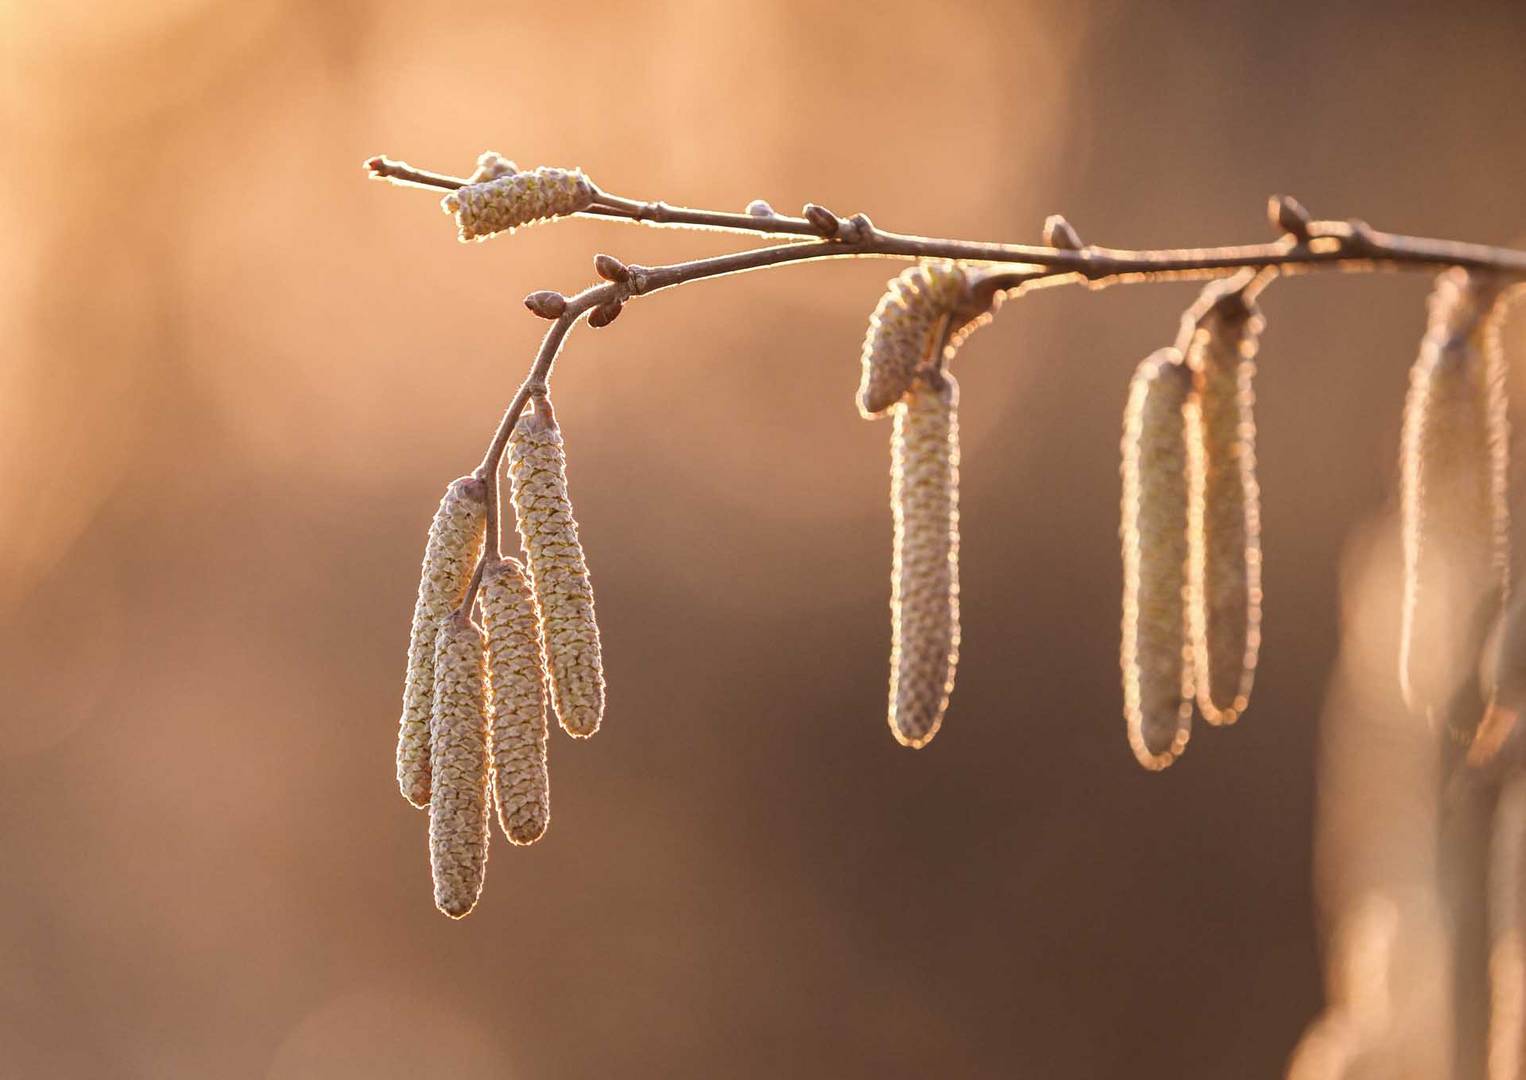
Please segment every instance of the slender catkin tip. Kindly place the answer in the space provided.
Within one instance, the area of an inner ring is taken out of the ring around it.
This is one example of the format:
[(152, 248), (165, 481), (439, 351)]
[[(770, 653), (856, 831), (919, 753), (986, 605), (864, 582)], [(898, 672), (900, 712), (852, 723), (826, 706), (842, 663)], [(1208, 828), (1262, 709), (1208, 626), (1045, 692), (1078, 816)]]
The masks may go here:
[(1455, 693), (1471, 678), (1486, 630), (1498, 613), (1508, 588), (1508, 522), (1506, 478), (1509, 439), (1504, 364), (1498, 340), (1500, 282), (1488, 276), (1453, 268), (1439, 276), (1430, 299), (1428, 327), (1411, 373), (1402, 433), (1401, 494), (1405, 564), (1400, 656), (1401, 687), (1409, 707), (1440, 719)]
[(1193, 376), (1174, 347), (1155, 352), (1140, 364), (1132, 380), (1124, 421), (1122, 476), (1123, 484), (1121, 533), (1124, 579), (1121, 661), (1128, 740), (1139, 763), (1150, 770), (1165, 769), (1185, 749), (1190, 733), (1193, 692), (1186, 605), (1188, 564), (1188, 460), (1185, 413)]
[(563, 439), (548, 398), (536, 394), (515, 427), (509, 443), (508, 468), (517, 526), (527, 558), (530, 579), (540, 618), (541, 638), (556, 715), (563, 729), (573, 736), (588, 737), (598, 730), (604, 710), (605, 691), (599, 631), (596, 623), (591, 583), (569, 495)]
[(906, 395), (919, 368), (936, 362), (952, 334), (977, 313), (969, 309), (971, 302), (970, 285), (964, 270), (952, 261), (933, 261), (908, 269), (890, 282), (872, 314), (862, 350), (862, 376), (857, 398), (858, 410), (866, 419), (881, 416)]
[(494, 799), (501, 829), (512, 843), (531, 844), (542, 836), (549, 825), (549, 796), (545, 675), (536, 607), (526, 572), (517, 560), (505, 558), (489, 564), (483, 579), (481, 602), (489, 659), (490, 746)]
[(472, 183), (448, 194), (442, 201), (442, 208), (457, 217), (460, 241), (481, 240), (501, 232), (512, 232), (515, 228), (580, 212), (592, 204), (595, 193), (593, 186), (581, 170), (539, 167), (525, 172), (508, 171), (492, 179)]
[(484, 542), (486, 484), (481, 480), (467, 475), (450, 483), (430, 527), (411, 630), (397, 753), (397, 777), (402, 794), (413, 805), (422, 809), (430, 803), (430, 719), (435, 679), (434, 659), (436, 636), (441, 623), (462, 600)]
[(435, 675), (431, 729), (430, 855), (436, 907), (451, 918), (462, 918), (474, 908), (483, 884), (489, 835), (486, 675), (483, 633), (463, 613), (452, 613), (440, 626), (435, 653)]
[(939, 731), (952, 692), (960, 642), (958, 564), (959, 531), (958, 514), (959, 444), (957, 414), (958, 385), (950, 374), (917, 377), (904, 401), (896, 406), (891, 442), (891, 505), (894, 527), (891, 584), (892, 639), (890, 661), (889, 723), (892, 734), (904, 747), (921, 748)]
[(1192, 371), (1193, 389), (1187, 410), (1190, 481), (1190, 617), (1198, 709), (1211, 724), (1232, 724), (1246, 710), (1260, 646), (1261, 601), (1260, 492), (1256, 473), (1253, 362), (1264, 320), (1242, 291), (1214, 283), (1189, 315), (1195, 315), (1184, 357)]

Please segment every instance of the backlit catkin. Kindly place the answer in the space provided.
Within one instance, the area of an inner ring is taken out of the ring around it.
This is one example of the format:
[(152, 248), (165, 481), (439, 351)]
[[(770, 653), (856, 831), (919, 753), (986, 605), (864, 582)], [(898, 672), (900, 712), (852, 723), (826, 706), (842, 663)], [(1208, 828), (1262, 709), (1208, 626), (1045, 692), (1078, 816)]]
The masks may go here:
[(461, 242), (479, 240), (526, 225), (576, 213), (587, 208), (594, 200), (594, 188), (582, 171), (541, 167), (528, 171), (504, 173), (493, 179), (467, 185), (445, 196), (441, 204), (444, 210), (456, 216)]
[(937, 387), (920, 375), (893, 413), (891, 503), (894, 528), (891, 586), (892, 638), (890, 663), (889, 724), (894, 737), (904, 746), (920, 748), (932, 739), (941, 726), (953, 687), (959, 647), (958, 518), (959, 444), (957, 414), (958, 386), (952, 376), (942, 373)]
[(488, 565), (481, 591), (482, 616), (488, 643), (489, 671), (490, 745), (494, 797), (499, 823), (505, 835), (515, 844), (531, 844), (545, 833), (549, 820), (545, 678), (535, 603), (524, 569), (517, 560), (504, 558)]
[(563, 440), (548, 398), (536, 394), (517, 423), (509, 443), (509, 471), (513, 504), (540, 618), (541, 636), (555, 711), (561, 726), (570, 734), (584, 738), (596, 732), (602, 719), (605, 697), (600, 641), (590, 580), (568, 491)]
[(435, 655), (435, 677), (431, 727), (430, 855), (436, 907), (453, 918), (461, 918), (473, 909), (483, 885), (489, 835), (487, 715), (484, 639), (482, 631), (459, 611), (449, 616), (440, 627)]
[(1507, 584), (1508, 522), (1505, 498), (1505, 474), (1509, 439), (1505, 405), (1504, 367), (1498, 340), (1496, 305), (1500, 288), (1494, 280), (1455, 269), (1440, 274), (1430, 299), (1428, 327), (1412, 372), (1403, 426), (1401, 496), (1404, 531), (1405, 570), (1400, 665), (1401, 686), (1409, 707), (1440, 719), (1453, 695), (1471, 676), (1483, 633), (1501, 604)]
[(910, 268), (891, 280), (871, 316), (862, 351), (862, 376), (856, 404), (866, 419), (882, 415), (907, 394), (919, 366), (936, 361), (952, 331), (956, 331), (969, 301), (969, 284), (964, 270), (955, 262), (936, 261)]
[(430, 763), (429, 732), (434, 683), (434, 653), (438, 627), (462, 599), (484, 541), (485, 483), (468, 475), (450, 483), (431, 524), (411, 630), (397, 753), (397, 774), (400, 791), (410, 803), (420, 808), (430, 805)]
[(1192, 311), (1185, 358), (1192, 371), (1194, 387), (1187, 412), (1190, 478), (1190, 611), (1197, 704), (1204, 717), (1212, 724), (1233, 724), (1248, 704), (1260, 643), (1261, 599), (1260, 499), (1256, 470), (1253, 378), (1258, 337), (1265, 324), (1256, 308), (1232, 282), (1220, 282), (1205, 291), (1202, 304)]
[(1183, 751), (1189, 738), (1193, 695), (1189, 651), (1187, 610), (1189, 466), (1184, 412), (1193, 376), (1174, 347), (1155, 352), (1140, 364), (1132, 380), (1124, 421), (1122, 476), (1123, 484), (1121, 533), (1124, 581), (1121, 660), (1128, 740), (1139, 763), (1149, 769), (1164, 769)]

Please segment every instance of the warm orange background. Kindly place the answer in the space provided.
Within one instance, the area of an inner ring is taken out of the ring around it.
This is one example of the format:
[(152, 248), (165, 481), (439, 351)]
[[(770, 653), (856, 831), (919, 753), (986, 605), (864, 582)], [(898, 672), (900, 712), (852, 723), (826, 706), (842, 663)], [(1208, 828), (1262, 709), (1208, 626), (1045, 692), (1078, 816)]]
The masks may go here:
[(423, 817), (398, 798), (392, 767), (402, 662), (424, 531), (445, 481), (473, 467), (542, 330), (518, 297), (588, 283), (595, 250), (650, 264), (731, 248), (733, 239), (577, 221), (463, 248), (432, 196), (366, 182), (359, 163), (378, 151), (457, 173), (490, 147), (524, 164), (577, 164), (617, 193), (723, 208), (816, 201), (910, 232), (1029, 241), (1056, 209), (1101, 244), (1156, 246), (1263, 239), (1265, 195), (1290, 190), (1323, 216), (1361, 215), (1380, 227), (1499, 243), (1526, 242), (1526, 7), (1317, 4), (905, 3), (425, 4), (81, 0), (0, 7), (0, 236), (0, 1075), (32, 1077), (1274, 1077), (1322, 1000), (1312, 893), (1317, 720), (1336, 655), (1342, 545), (1390, 502), (1405, 372), (1424, 322), (1423, 275), (1304, 279), (1271, 288), (1259, 392), (1268, 599), (1264, 659), (1252, 712), (1233, 732), (1199, 730), (1183, 763), (1158, 777), (1133, 765), (1118, 710), (1117, 444), (1133, 363), (1172, 337), (1191, 285), (1045, 292), (1013, 304), (964, 351), (964, 652), (950, 720), (926, 752), (900, 750), (886, 732), (887, 425), (860, 422), (851, 405), (863, 326), (891, 264), (820, 265), (707, 284), (636, 302), (609, 331), (575, 333), (554, 381), (605, 640), (611, 706), (595, 741), (552, 745), (553, 829), (536, 849), (494, 846), (482, 905), (458, 925), (431, 908)]

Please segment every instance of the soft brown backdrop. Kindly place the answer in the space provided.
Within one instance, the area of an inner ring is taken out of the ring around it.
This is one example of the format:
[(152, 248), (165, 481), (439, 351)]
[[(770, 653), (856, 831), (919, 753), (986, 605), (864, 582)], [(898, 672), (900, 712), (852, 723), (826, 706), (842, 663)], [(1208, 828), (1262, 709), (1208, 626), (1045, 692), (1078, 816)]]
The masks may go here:
[(458, 925), (431, 909), (423, 816), (403, 805), (391, 777), (401, 666), (423, 532), (444, 482), (473, 466), (542, 329), (516, 302), (531, 289), (585, 284), (597, 249), (652, 263), (727, 248), (727, 239), (577, 221), (463, 248), (431, 196), (365, 182), (359, 162), (376, 151), (459, 172), (488, 147), (527, 163), (577, 164), (620, 193), (722, 207), (815, 200), (914, 232), (1024, 240), (1058, 209), (1095, 241), (1140, 246), (1260, 239), (1264, 196), (1291, 190), (1320, 214), (1358, 214), (1383, 227), (1502, 243), (1525, 241), (1526, 9), (1519, 5), (979, 3), (823, 7), (800, 2), (534, 5), (81, 0), (0, 7), (5, 160), (0, 191), (0, 1074), (31, 1077), (1275, 1076), (1321, 999), (1311, 873), (1317, 718), (1335, 657), (1341, 547), (1390, 497), (1405, 370), (1424, 320), (1422, 277), (1300, 280), (1272, 288), (1259, 388), (1269, 597), (1259, 693), (1238, 730), (1200, 732), (1180, 766), (1154, 777), (1132, 764), (1118, 712), (1117, 438), (1131, 365), (1171, 336), (1191, 286), (1051, 291), (1011, 305), (958, 359), (965, 404), (963, 660), (950, 720), (928, 751), (907, 753), (886, 734), (886, 426), (858, 421), (851, 405), (862, 326), (891, 265), (821, 265), (694, 287), (635, 304), (609, 332), (575, 334), (555, 382), (609, 661), (610, 713), (597, 740), (552, 745), (553, 829), (535, 850), (496, 844), (480, 909)]

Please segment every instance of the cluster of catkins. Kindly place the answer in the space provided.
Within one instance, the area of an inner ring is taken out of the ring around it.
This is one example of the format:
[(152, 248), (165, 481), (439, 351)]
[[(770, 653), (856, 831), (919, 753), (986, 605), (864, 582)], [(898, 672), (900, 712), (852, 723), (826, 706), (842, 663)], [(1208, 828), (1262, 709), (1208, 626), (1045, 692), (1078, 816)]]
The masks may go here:
[[(489, 479), (473, 474), (450, 483), (430, 528), (411, 632), (397, 755), (398, 783), (406, 800), (429, 811), (429, 846), (436, 907), (458, 919), (473, 909), (484, 881), (492, 806), (505, 836), (517, 846), (535, 842), (548, 827), (547, 697), (565, 731), (580, 738), (594, 734), (601, 722), (605, 694), (600, 646), (589, 577), (568, 493), (563, 441), (547, 397), (534, 394), (509, 438), (508, 459), (511, 498), (526, 561), (484, 553)], [(479, 562), (481, 577), (471, 605), (465, 604)]]

